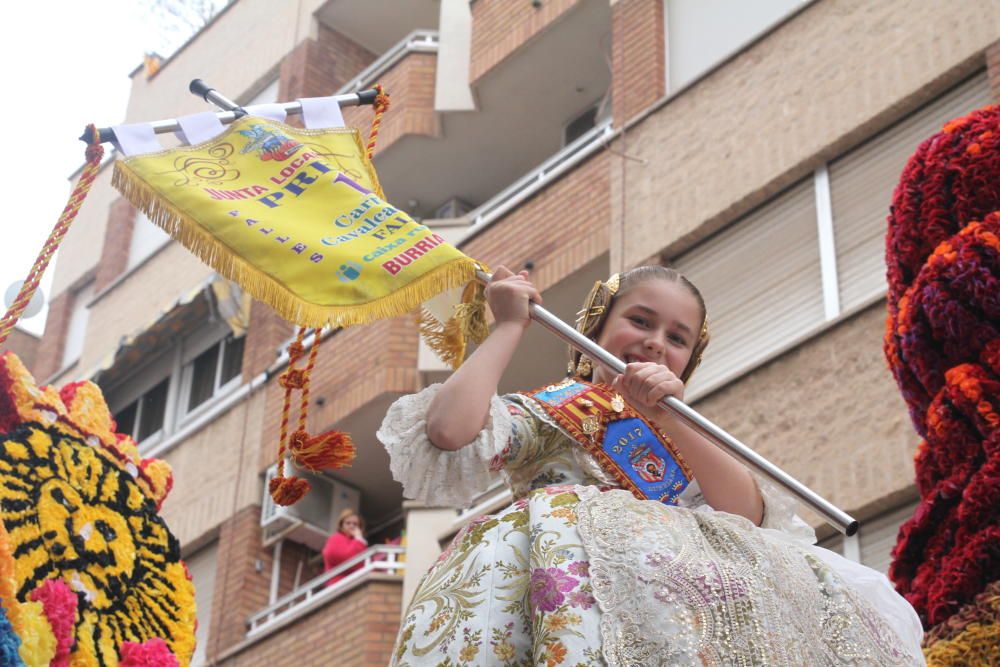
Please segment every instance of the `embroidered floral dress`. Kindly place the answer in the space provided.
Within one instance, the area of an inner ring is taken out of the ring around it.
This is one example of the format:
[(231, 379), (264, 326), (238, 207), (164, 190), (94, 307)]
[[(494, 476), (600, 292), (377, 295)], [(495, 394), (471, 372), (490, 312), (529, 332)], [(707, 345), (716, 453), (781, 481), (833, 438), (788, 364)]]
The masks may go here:
[(439, 450), (425, 436), (427, 410), (439, 384), (395, 402), (377, 435), (390, 452), (392, 472), (407, 496), (434, 506), (463, 506), (501, 477), (512, 488), (514, 503), (495, 515), (478, 518), (462, 530), (423, 578), (403, 620), (392, 663), (398, 667), (496, 665), (500, 666), (795, 665), (921, 665), (920, 624), (915, 614), (881, 574), (811, 545), (815, 535), (794, 513), (794, 501), (759, 479), (766, 510), (762, 529), (740, 516), (714, 511), (704, 503), (694, 480), (676, 507), (637, 498), (620, 488), (584, 449), (562, 432), (531, 398), (517, 394), (493, 398), (488, 423), (472, 444), (455, 452)]

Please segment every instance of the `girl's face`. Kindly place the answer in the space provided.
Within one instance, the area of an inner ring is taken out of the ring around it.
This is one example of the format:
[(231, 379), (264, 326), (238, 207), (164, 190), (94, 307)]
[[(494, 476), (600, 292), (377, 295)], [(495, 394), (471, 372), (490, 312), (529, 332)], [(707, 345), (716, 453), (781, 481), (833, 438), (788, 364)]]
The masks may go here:
[(361, 526), (359, 517), (355, 515), (350, 515), (342, 520), (340, 528), (341, 532), (351, 536), (355, 531), (360, 529)]
[[(701, 308), (695, 296), (680, 283), (661, 279), (654, 279), (641, 282), (616, 299), (597, 341), (607, 351), (626, 362), (652, 362), (665, 365), (679, 377), (687, 365), (697, 341), (702, 321)], [(599, 364), (594, 364), (594, 382), (610, 384), (615, 376)]]

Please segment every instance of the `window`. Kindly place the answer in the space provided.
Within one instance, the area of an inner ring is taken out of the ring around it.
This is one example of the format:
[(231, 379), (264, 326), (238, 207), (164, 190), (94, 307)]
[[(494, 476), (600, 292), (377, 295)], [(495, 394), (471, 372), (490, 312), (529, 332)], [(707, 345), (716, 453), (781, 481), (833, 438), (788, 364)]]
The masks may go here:
[(206, 664), (206, 649), (209, 636), (217, 562), (218, 543), (214, 542), (210, 545), (201, 549), (184, 560), (195, 588), (195, 601), (197, 610), (196, 647), (190, 663), (191, 667), (199, 667)]
[(835, 552), (850, 560), (858, 562), (884, 574), (887, 574), (892, 561), (891, 553), (896, 543), (900, 526), (912, 516), (916, 506), (912, 503), (899, 508), (873, 517), (862, 522), (858, 533), (851, 537), (835, 534), (819, 542), (818, 546)]
[(945, 122), (991, 103), (990, 85), (985, 74), (979, 74), (833, 162), (829, 165), (830, 187), (841, 310), (862, 306), (886, 293), (884, 240), (887, 227), (886, 221), (893, 191), (906, 162), (922, 141), (940, 129)]
[(216, 320), (213, 324), (188, 335), (141, 367), (135, 369), (127, 379), (104, 391), (120, 432), (131, 435), (143, 450), (176, 433), (193, 414), (202, 412), (217, 399), (239, 386), (241, 377), (244, 337), (234, 338), (221, 320)]
[(904, 164), (922, 140), (933, 134), (947, 121), (989, 103), (990, 89), (986, 74), (981, 72), (865, 143), (819, 169), (814, 174), (670, 262), (698, 285), (708, 305), (712, 342), (704, 361), (685, 394), (692, 401), (815, 334), (845, 314), (866, 306), (885, 295), (884, 237), (891, 196)]
[(140, 442), (160, 432), (164, 426), (169, 386), (169, 378), (165, 378), (149, 390), (114, 415), (118, 428), (118, 432), (131, 435), (136, 442)]
[(598, 104), (588, 109), (568, 123), (564, 129), (563, 146), (567, 146), (596, 126), (597, 120)]
[(687, 84), (741, 48), (792, 12), (805, 4), (806, 0), (756, 0), (749, 2), (742, 0), (665, 0), (668, 78), (668, 91), (673, 92)]
[(128, 257), (127, 270), (138, 265), (160, 248), (170, 241), (169, 235), (156, 225), (142, 212), (138, 211), (134, 222)]
[(67, 329), (63, 352), (61, 368), (65, 368), (78, 360), (82, 354), (87, 325), (89, 318), (89, 310), (88, 305), (93, 296), (93, 281), (74, 293), (72, 311), (67, 325)]
[[(691, 394), (723, 382), (741, 369), (748, 369), (773, 355), (812, 327), (823, 323), (824, 317), (814, 195), (810, 179), (793, 187), (700, 245), (677, 258), (672, 264), (698, 286), (708, 305), (712, 342), (702, 365), (692, 379)], [(762, 261), (762, 257), (775, 257), (775, 248), (780, 248), (780, 261)]]
[(230, 335), (201, 352), (184, 369), (187, 399), (185, 403), (185, 412), (191, 412), (219, 393), (241, 375), (244, 345), (244, 338), (235, 338)]

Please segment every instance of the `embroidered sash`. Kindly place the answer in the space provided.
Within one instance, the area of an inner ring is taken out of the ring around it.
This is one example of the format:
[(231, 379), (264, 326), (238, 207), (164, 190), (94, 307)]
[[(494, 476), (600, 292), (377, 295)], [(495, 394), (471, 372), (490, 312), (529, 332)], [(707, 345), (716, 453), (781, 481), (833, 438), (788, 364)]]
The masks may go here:
[(657, 429), (642, 415), (606, 386), (592, 384), (576, 379), (568, 379), (558, 384), (551, 385), (526, 393), (559, 427), (597, 460), (601, 467), (638, 498), (655, 500), (674, 505), (694, 476), (671, 440)]

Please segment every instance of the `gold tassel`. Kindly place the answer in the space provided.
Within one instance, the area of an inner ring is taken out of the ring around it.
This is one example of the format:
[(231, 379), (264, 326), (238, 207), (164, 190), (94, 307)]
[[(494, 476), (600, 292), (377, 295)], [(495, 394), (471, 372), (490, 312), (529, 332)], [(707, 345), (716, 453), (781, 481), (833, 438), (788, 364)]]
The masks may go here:
[(462, 330), (461, 324), (454, 315), (447, 322), (443, 323), (422, 308), (418, 314), (417, 321), (420, 335), (426, 343), (440, 359), (456, 370), (465, 358), (466, 342)]
[(423, 308), (416, 319), (421, 337), (440, 359), (455, 369), (459, 368), (464, 360), (469, 340), (478, 344), (484, 341), (489, 332), (486, 316), (485, 286), (478, 281), (470, 281), (463, 292), (463, 302), (453, 307), (453, 314), (444, 324)]

